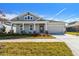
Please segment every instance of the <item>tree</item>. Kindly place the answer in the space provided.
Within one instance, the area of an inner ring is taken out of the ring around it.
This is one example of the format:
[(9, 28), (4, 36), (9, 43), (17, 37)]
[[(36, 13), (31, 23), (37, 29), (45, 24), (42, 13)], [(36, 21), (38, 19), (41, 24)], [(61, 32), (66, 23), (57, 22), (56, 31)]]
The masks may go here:
[(1, 29), (1, 33), (4, 33), (6, 29), (6, 27), (4, 25)]

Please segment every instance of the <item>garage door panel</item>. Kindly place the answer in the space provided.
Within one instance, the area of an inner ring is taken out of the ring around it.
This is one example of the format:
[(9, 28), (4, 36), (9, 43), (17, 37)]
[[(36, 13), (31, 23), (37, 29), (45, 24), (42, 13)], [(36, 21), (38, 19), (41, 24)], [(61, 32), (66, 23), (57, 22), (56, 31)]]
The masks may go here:
[(63, 33), (65, 28), (64, 29), (64, 25), (58, 24), (48, 24), (48, 32), (51, 33)]

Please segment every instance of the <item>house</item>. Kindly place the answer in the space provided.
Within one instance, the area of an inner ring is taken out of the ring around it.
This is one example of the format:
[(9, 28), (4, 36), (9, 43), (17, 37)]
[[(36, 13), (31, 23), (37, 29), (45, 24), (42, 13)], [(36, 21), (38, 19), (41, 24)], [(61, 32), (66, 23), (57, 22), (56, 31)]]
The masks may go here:
[(79, 32), (79, 21), (76, 21), (68, 23), (67, 27), (67, 31), (74, 32)]
[(22, 14), (12, 19), (11, 18), (11, 23), (12, 27), (11, 25), (11, 30), (13, 30), (13, 26), (17, 27), (16, 28), (16, 33), (19, 33), (20, 34), (24, 32), (25, 33), (43, 33), (56, 34), (64, 34), (66, 29), (65, 24), (65, 22), (60, 21), (46, 20), (45, 19), (34, 14), (30, 12), (29, 12)]
[(5, 29), (5, 24), (7, 21), (7, 19), (5, 15), (1, 10), (0, 13), (0, 33), (4, 32), (3, 31), (2, 29)]
[[(0, 10), (0, 33), (3, 33), (2, 29), (6, 28), (5, 29), (5, 32), (8, 33), (10, 31), (11, 27), (10, 23), (8, 19), (4, 13)], [(17, 28), (13, 27), (15, 33), (15, 29)]]

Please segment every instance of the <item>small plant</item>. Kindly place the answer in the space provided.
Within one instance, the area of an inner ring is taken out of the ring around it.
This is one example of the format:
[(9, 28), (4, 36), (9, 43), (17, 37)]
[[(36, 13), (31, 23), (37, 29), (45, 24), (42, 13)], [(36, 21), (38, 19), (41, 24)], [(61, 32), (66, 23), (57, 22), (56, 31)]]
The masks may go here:
[(48, 34), (48, 31), (45, 31), (45, 34)]
[(11, 30), (7, 33), (10, 34), (14, 34), (14, 30)]
[(32, 32), (30, 30), (28, 34), (32, 34)]
[(21, 34), (26, 34), (25, 30), (23, 30), (22, 29)]
[(7, 27), (3, 26), (2, 32), (5, 32), (6, 28)]
[(33, 34), (36, 34), (36, 31), (33, 31)]
[(1, 29), (0, 27), (0, 33), (3, 33), (1, 34), (5, 33), (6, 27), (4, 25)]

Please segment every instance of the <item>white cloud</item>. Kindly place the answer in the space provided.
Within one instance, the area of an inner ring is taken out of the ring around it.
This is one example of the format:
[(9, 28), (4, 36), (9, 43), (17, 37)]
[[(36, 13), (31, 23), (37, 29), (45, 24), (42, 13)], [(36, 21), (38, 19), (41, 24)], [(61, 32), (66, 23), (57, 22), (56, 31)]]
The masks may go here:
[(17, 16), (17, 14), (6, 14), (6, 18), (10, 19), (9, 20)]

